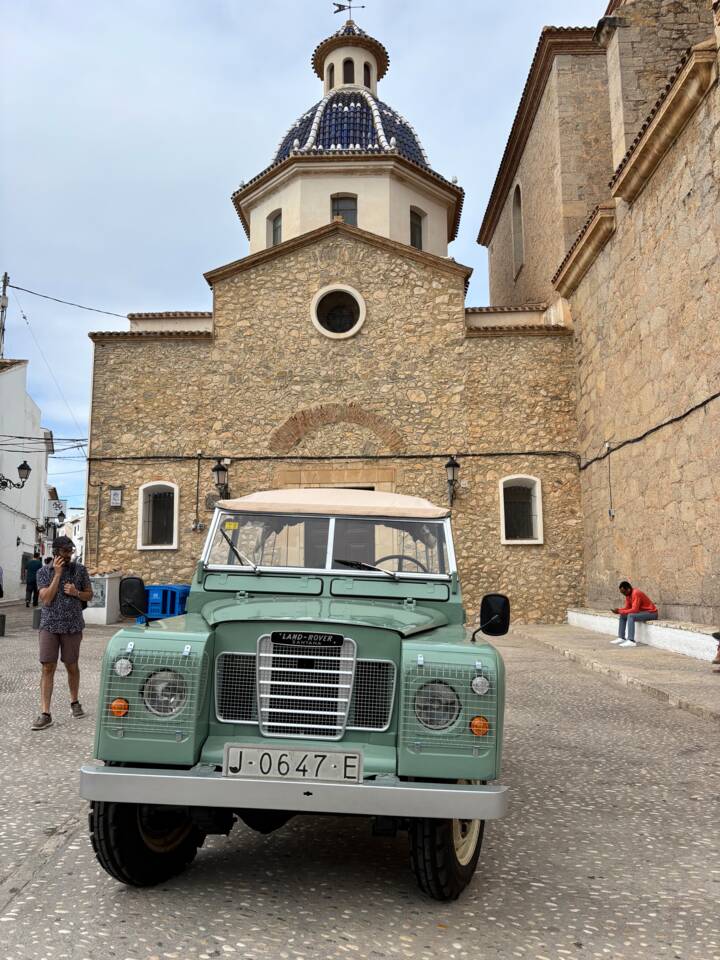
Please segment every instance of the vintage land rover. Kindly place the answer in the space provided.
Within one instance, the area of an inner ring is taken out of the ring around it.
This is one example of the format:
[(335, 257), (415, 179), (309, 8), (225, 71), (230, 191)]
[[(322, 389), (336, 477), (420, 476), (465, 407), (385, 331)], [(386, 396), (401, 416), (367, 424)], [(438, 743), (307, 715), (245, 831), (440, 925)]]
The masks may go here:
[[(95, 746), (96, 762), (82, 766), (80, 795), (90, 800), (90, 834), (98, 862), (115, 879), (138, 887), (162, 882), (189, 865), (207, 834), (228, 834), (237, 816), (263, 834), (279, 828), (297, 813), (368, 816), (380, 834), (408, 831), (412, 866), (422, 891), (439, 900), (455, 899), (474, 876), (486, 820), (504, 815), (507, 788), (493, 783), (500, 770), (504, 707), (504, 666), (498, 651), (477, 634), (503, 635), (509, 627), (509, 601), (499, 593), (483, 597), (479, 630), (468, 637), (447, 510), (417, 497), (350, 489), (270, 490), (218, 504), (183, 616), (122, 628), (110, 641), (103, 661)], [(140, 578), (125, 578), (120, 600), (125, 615), (145, 613), (145, 589)]]

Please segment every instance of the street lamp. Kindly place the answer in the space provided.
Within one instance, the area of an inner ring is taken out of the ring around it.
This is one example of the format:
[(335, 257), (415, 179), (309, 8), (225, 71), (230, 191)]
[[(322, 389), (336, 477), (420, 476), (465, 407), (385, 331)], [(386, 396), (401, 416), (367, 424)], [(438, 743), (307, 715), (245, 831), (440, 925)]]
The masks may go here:
[(64, 524), (66, 517), (62, 509), (60, 509), (57, 515), (57, 524), (58, 526), (62, 526)]
[(19, 477), (21, 482), (16, 483), (5, 477), (4, 475), (0, 474), (0, 490), (11, 488), (19, 489), (23, 488), (28, 479), (31, 472), (31, 468), (27, 462), (23, 461), (17, 468)]
[(448, 501), (451, 507), (454, 500), (459, 479), (460, 464), (452, 454), (445, 465), (447, 477)]
[(214, 480), (220, 499), (224, 499), (228, 497), (228, 470), (226, 462), (218, 458), (215, 464), (212, 468), (212, 472), (214, 476)]

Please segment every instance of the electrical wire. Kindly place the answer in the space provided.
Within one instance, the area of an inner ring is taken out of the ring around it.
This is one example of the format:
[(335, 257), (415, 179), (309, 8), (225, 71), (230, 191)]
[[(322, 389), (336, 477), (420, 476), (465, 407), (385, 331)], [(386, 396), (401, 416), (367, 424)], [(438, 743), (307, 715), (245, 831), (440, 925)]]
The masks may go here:
[[(13, 294), (18, 305), (20, 313), (24, 320), (41, 356), (42, 357), (64, 403), (73, 421), (79, 432), (82, 432), (82, 428), (80, 427), (68, 402), (43, 352), (31, 326), (28, 318), (15, 292), (15, 289), (21, 289), (13, 287)], [(85, 450), (86, 455), (88, 450)]]
[(14, 290), (18, 290), (31, 295), (92, 312), (118, 317), (123, 319), (127, 319), (127, 315), (117, 313), (97, 308), (85, 306), (77, 303), (68, 301), (40, 293), (12, 284), (7, 285)]
[(579, 465), (579, 470), (584, 471), (592, 465), (605, 459), (623, 448), (640, 442), (662, 429), (668, 426), (681, 421), (696, 411), (706, 406), (713, 401), (720, 398), (720, 390), (692, 406), (682, 413), (659, 423), (637, 436), (621, 441), (605, 450), (605, 452)]

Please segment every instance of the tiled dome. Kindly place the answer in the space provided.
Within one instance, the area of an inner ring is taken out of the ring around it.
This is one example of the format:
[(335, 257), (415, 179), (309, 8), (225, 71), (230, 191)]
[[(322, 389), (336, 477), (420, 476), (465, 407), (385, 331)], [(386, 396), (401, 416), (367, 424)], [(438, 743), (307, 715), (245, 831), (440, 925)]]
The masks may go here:
[(345, 89), (334, 90), (299, 118), (284, 137), (273, 159), (276, 163), (292, 155), (343, 154), (362, 152), (397, 154), (429, 169), (428, 158), (412, 126), (397, 112), (364, 89)]

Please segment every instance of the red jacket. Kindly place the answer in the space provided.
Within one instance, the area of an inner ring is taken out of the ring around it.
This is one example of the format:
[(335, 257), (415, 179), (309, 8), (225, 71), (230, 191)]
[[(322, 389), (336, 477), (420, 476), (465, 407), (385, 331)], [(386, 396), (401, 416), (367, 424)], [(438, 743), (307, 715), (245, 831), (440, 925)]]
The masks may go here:
[(625, 607), (619, 610), (620, 615), (627, 615), (631, 613), (647, 612), (658, 613), (657, 608), (647, 595), (637, 588), (633, 588), (630, 595), (626, 599), (626, 603)]

